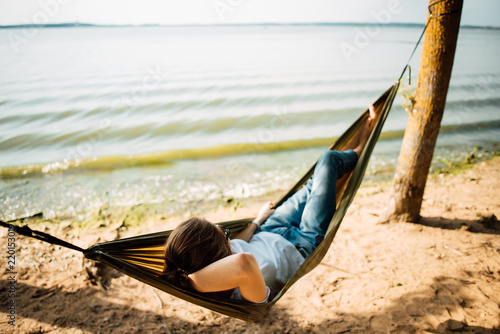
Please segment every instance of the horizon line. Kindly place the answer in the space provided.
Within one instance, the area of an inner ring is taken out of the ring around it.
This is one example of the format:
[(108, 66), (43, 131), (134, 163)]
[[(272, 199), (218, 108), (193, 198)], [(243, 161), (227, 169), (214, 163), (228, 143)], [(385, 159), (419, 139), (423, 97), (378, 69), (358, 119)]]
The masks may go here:
[[(194, 24), (173, 24), (155, 23), (133, 24), (97, 24), (81, 22), (68, 22), (64, 23), (31, 24), (0, 25), (0, 29), (33, 28), (60, 28), (83, 27), (205, 27), (228, 26), (375, 26), (397, 26), (420, 27), (424, 27), (426, 23), (398, 22), (387, 23), (367, 22), (310, 22), (270, 23), (263, 22), (261, 23), (216, 23), (210, 24), (206, 23)], [(461, 25), (460, 28), (500, 29), (500, 26), (488, 26), (466, 25)]]

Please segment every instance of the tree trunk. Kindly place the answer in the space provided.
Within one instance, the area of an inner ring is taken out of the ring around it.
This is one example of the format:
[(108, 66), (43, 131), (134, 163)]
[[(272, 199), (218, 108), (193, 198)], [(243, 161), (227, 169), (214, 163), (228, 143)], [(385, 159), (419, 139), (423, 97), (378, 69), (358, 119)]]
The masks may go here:
[(416, 91), (415, 107), (410, 114), (391, 190), (391, 196), (387, 210), (381, 221), (402, 221), (417, 222), (420, 217), (420, 213), (426, 181), (440, 127), (451, 75), (459, 28), (463, 0), (446, 0), (442, 1), (430, 0), (430, 13), (432, 13), (425, 35)]

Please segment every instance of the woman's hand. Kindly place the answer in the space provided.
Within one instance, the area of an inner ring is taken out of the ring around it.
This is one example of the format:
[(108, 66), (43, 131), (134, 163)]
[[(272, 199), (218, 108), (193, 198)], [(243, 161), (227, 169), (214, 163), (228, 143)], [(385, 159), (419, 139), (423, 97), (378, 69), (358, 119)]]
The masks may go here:
[[(275, 205), (271, 202), (266, 202), (262, 207), (259, 212), (257, 218), (253, 220), (259, 223), (259, 225), (265, 222), (269, 216), (271, 216), (274, 212), (276, 210), (271, 208)], [(233, 239), (240, 239), (249, 242), (252, 237), (258, 228), (257, 224), (252, 223), (247, 225), (242, 231), (233, 236)]]
[(274, 213), (275, 209), (273, 209), (274, 204), (272, 202), (268, 201), (263, 205), (258, 214), (256, 219), (255, 220), (260, 224), (264, 223), (267, 219), (270, 216)]

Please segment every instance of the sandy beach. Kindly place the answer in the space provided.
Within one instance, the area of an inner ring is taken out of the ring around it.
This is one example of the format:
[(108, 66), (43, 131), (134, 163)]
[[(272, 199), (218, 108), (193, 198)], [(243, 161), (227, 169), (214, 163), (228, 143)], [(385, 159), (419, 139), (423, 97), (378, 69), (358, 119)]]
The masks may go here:
[[(496, 218), (500, 216), (500, 157), (479, 163), (455, 175), (432, 175), (428, 181), (421, 213), (423, 217), (418, 224), (400, 223), (382, 224), (378, 222), (389, 198), (389, 185), (362, 185), (344, 220), (335, 240), (321, 265), (297, 282), (260, 322), (246, 323), (190, 304), (123, 275), (113, 278), (108, 289), (90, 279), (86, 268), (92, 268), (80, 253), (16, 235), (16, 249), (15, 328), (8, 323), (9, 282), (6, 261), (1, 261), (0, 303), (1, 307), (0, 333), (291, 333), (500, 333), (500, 224)], [(270, 195), (240, 203), (232, 202), (200, 207), (178, 216), (165, 216), (160, 213), (149, 212), (139, 214), (141, 224), (132, 224), (119, 228), (134, 207), (108, 213), (100, 211), (101, 218), (79, 229), (72, 220), (58, 221), (30, 220), (30, 226), (85, 248), (97, 242), (116, 238), (118, 233), (122, 237), (170, 229), (191, 214), (201, 214), (213, 222), (254, 215), (263, 201), (277, 198)], [(2, 242), (3, 259), (7, 257), (7, 242)], [(1, 240), (7, 240), (7, 229), (1, 229)]]

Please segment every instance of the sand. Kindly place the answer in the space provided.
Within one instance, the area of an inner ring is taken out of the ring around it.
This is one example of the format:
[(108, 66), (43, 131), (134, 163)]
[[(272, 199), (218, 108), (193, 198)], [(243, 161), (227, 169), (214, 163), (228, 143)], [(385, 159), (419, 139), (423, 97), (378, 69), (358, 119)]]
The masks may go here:
[[(8, 324), (9, 285), (7, 267), (7, 229), (1, 229), (2, 251), (0, 297), (1, 306), (0, 333), (234, 333), (500, 333), (500, 223), (491, 216), (500, 217), (500, 158), (482, 162), (457, 175), (432, 176), (428, 181), (421, 213), (423, 217), (419, 224), (401, 223), (380, 224), (377, 219), (383, 212), (389, 197), (388, 185), (363, 185), (350, 208), (336, 238), (322, 264), (295, 284), (260, 322), (246, 323), (187, 303), (126, 276), (114, 277), (108, 290), (91, 283), (81, 253), (20, 236), (16, 237), (16, 313), (15, 328)], [(116, 226), (112, 223), (100, 228), (76, 229), (68, 221), (57, 224), (47, 222), (36, 224), (37, 228), (83, 247), (91, 246), (94, 242), (116, 238)], [(262, 198), (244, 203), (236, 208), (222, 205), (205, 213), (206, 217), (215, 221), (248, 216), (257, 212), (261, 202), (269, 198)], [(122, 230), (121, 236), (158, 231), (173, 226), (185, 217), (162, 217), (154, 216), (144, 226)]]

